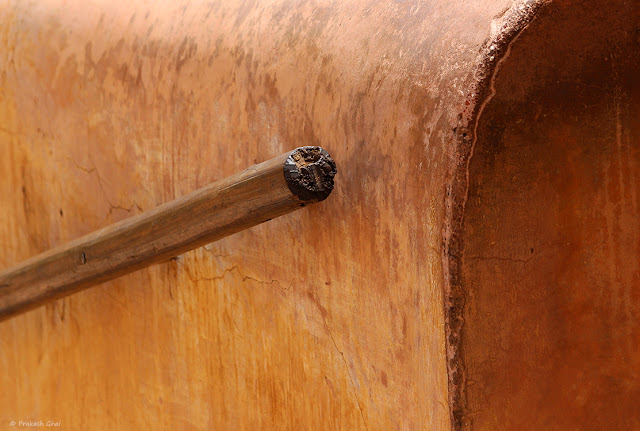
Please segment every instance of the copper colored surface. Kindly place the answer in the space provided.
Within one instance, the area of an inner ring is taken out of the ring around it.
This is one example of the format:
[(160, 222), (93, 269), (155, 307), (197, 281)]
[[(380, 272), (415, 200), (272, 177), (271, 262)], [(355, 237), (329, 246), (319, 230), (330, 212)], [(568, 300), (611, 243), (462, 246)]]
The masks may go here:
[(468, 173), (469, 191), (461, 236), (461, 281), (465, 298), (460, 346), (461, 382), (467, 400), (458, 419), (464, 430), (640, 430), (640, 103), (640, 49), (638, 4), (623, 2), (553, 2), (542, 7), (528, 25), (512, 39), (493, 75), (482, 110), (477, 114)]
[(330, 4), (274, 2), (68, 2), (47, 0), (34, 3), (11, 1), (0, 7), (0, 238), (0, 266), (5, 267), (95, 229), (170, 200), (256, 162), (306, 144), (325, 147), (342, 169), (332, 197), (320, 205), (180, 256), (177, 260), (119, 279), (0, 324), (0, 423), (22, 417), (59, 418), (72, 429), (564, 429), (632, 429), (638, 426), (638, 308), (638, 85), (638, 10), (632, 1), (353, 1)]
[(450, 429), (444, 330), (442, 249), (445, 191), (453, 140), (451, 108), (484, 40), (489, 36), (491, 19), (509, 4), (505, 1), (472, 4), (358, 1), (327, 4), (278, 2), (186, 1), (148, 3), (140, 1), (70, 2), (48, 0), (31, 3), (13, 0), (0, 7), (0, 185), (0, 267), (5, 267), (101, 227), (169, 201), (209, 183), (299, 146), (321, 145), (341, 168), (332, 196), (321, 204), (183, 255), (177, 259), (107, 283), (0, 324), (0, 424), (24, 417), (61, 419), (70, 429), (370, 429)]

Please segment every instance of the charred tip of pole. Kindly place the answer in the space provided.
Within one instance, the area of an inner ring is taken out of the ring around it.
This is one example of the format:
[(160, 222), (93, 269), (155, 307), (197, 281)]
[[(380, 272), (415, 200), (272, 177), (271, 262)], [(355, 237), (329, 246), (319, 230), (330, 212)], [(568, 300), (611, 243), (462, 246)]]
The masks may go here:
[(334, 180), (337, 170), (335, 163), (326, 150), (320, 147), (314, 146), (305, 146), (293, 150), (287, 158), (284, 165), (284, 176), (290, 190), (301, 202), (314, 202), (321, 201), (327, 198), (333, 189), (334, 185)]

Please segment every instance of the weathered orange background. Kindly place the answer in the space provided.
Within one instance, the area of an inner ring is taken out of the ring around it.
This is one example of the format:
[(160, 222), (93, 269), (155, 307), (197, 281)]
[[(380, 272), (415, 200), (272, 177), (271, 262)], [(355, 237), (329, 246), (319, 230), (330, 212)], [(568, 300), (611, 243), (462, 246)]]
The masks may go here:
[(449, 429), (445, 351), (441, 252), (444, 196), (451, 137), (448, 100), (455, 99), (480, 45), (489, 33), (491, 20), (508, 2), (467, 4), (364, 1), (327, 5), (313, 3), (175, 2), (170, 5), (141, 2), (47, 2), (6, 2), (0, 9), (0, 144), (1, 266), (7, 266), (95, 229), (178, 197), (196, 188), (301, 145), (322, 144), (338, 162), (337, 188), (328, 201), (183, 255), (174, 260), (100, 286), (0, 324), (0, 421), (57, 418), (69, 429), (262, 429)]
[(336, 188), (328, 200), (141, 271), (66, 298), (0, 324), (0, 425), (16, 420), (60, 420), (64, 429), (327, 429), (412, 430), (635, 429), (640, 424), (638, 293), (640, 252), (637, 171), (639, 167), (638, 7), (623, 0), (448, 1), (258, 2), (38, 1), (6, 0), (0, 4), (0, 265), (5, 267), (111, 223), (153, 207), (301, 145), (322, 145), (338, 163)]
[(477, 127), (477, 139), (469, 170), (470, 186), (465, 215), (463, 276), (466, 293), (465, 321), (461, 347), (466, 372), (466, 430), (640, 430), (640, 148), (640, 79), (639, 6), (619, 1), (557, 2), (542, 10), (515, 42), (493, 81), (494, 96), (487, 101)]

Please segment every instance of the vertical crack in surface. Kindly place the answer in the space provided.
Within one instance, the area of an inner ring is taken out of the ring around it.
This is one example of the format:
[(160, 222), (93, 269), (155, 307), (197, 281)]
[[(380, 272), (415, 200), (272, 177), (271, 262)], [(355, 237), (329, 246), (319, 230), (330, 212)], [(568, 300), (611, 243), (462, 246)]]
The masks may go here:
[[(327, 322), (325, 314), (321, 312), (322, 317), (325, 328), (336, 350), (340, 355), (350, 381), (354, 395), (355, 400), (365, 427), (368, 431), (368, 426), (366, 421), (364, 415), (359, 399), (357, 395), (355, 382), (352, 377), (344, 354), (338, 347), (336, 342), (331, 331)], [(319, 306), (320, 304), (317, 292), (313, 292), (315, 301)]]

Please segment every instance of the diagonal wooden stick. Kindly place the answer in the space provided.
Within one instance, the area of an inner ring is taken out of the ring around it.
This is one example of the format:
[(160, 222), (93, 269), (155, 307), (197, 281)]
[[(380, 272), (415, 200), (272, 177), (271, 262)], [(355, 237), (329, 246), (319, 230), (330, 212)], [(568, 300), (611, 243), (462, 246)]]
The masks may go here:
[(242, 172), (204, 187), (178, 199), (96, 231), (64, 245), (31, 258), (0, 273), (0, 321), (49, 301), (164, 260), (303, 207), (307, 204), (324, 200), (332, 192), (336, 166), (327, 152), (319, 147), (302, 147), (267, 161), (253, 166)]

